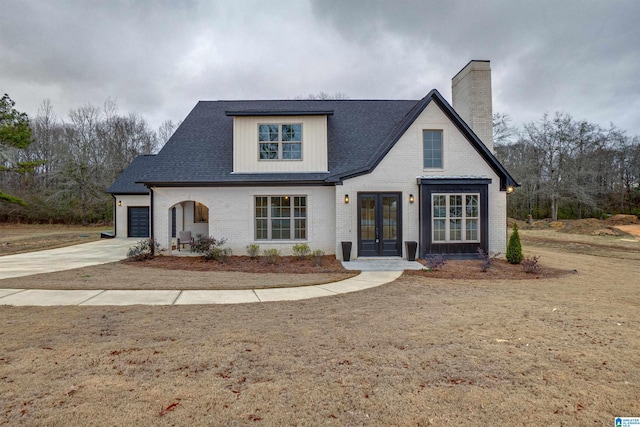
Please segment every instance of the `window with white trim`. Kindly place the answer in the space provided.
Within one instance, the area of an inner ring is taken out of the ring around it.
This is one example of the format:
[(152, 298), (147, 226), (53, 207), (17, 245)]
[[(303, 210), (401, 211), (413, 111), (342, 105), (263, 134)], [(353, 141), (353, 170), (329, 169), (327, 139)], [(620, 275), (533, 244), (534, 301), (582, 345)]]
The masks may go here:
[(480, 242), (479, 217), (479, 207), (480, 195), (476, 193), (474, 194), (432, 194), (432, 243)]
[(255, 236), (256, 240), (305, 240), (307, 237), (307, 215), (306, 196), (255, 196)]
[(259, 160), (302, 160), (302, 124), (258, 124)]

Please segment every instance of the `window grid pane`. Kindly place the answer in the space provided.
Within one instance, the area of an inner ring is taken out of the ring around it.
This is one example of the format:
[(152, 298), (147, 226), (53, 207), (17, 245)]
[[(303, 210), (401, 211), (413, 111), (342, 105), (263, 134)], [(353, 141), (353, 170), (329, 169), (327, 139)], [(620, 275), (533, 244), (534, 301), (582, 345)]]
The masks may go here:
[(302, 140), (302, 124), (282, 124), (282, 141), (299, 142)]
[(278, 159), (278, 143), (259, 143), (259, 149), (260, 153), (259, 155), (261, 160), (265, 160)]
[(432, 194), (432, 241), (440, 243), (449, 242), (478, 242), (480, 238), (479, 225), (479, 194)]
[(255, 196), (255, 214), (256, 240), (280, 240), (307, 239), (306, 224), (306, 196)]
[(299, 160), (302, 158), (301, 151), (301, 143), (297, 142), (292, 143), (283, 143), (282, 146), (283, 151), (282, 156), (283, 154), (283, 159), (290, 160)]
[(423, 155), (424, 157), (423, 168), (442, 168), (442, 130), (435, 131), (427, 130), (423, 130)]
[(258, 124), (258, 130), (259, 152), (259, 160), (302, 160), (302, 124)]
[(375, 201), (374, 197), (363, 196), (360, 201), (360, 213), (361, 235), (361, 239), (366, 240), (371, 240), (375, 239)]
[(467, 219), (466, 222), (466, 239), (467, 241), (471, 241), (478, 240), (478, 220), (476, 219)]
[(266, 219), (256, 219), (256, 239), (259, 240), (267, 240), (268, 238), (268, 230), (267, 226), (268, 220)]
[(433, 240), (436, 241), (445, 241), (446, 239), (446, 220), (444, 219), (435, 219), (434, 222)]
[(462, 216), (462, 196), (458, 195), (451, 195), (449, 198), (449, 214), (451, 218), (461, 218)]
[(461, 227), (462, 221), (459, 219), (450, 219), (449, 223), (450, 229), (450, 233), (449, 240), (452, 241), (460, 241), (461, 239)]
[(278, 141), (279, 139), (278, 125), (268, 124), (259, 125), (259, 141)]
[(434, 218), (446, 218), (446, 196), (444, 195), (435, 195), (434, 197), (433, 208), (433, 214)]
[(306, 239), (306, 220), (304, 219), (295, 219), (295, 239)]
[(466, 198), (466, 217), (469, 218), (477, 218), (478, 216), (478, 196), (476, 195), (467, 195)]

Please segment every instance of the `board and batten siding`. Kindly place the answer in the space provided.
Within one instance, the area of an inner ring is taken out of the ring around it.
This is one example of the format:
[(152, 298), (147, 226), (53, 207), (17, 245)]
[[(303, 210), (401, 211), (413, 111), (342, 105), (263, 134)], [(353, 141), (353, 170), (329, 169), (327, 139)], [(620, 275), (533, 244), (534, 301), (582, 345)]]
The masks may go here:
[[(234, 161), (233, 168), (233, 173), (315, 172), (328, 172), (327, 131), (327, 115), (319, 116), (276, 116), (234, 117), (233, 142)], [(302, 160), (259, 160), (258, 124), (296, 124), (302, 123)]]

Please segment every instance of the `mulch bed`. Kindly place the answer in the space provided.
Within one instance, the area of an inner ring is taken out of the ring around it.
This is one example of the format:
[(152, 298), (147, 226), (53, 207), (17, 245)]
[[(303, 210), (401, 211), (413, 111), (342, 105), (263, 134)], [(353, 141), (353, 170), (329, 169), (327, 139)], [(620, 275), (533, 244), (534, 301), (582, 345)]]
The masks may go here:
[[(137, 262), (125, 262), (131, 266), (156, 268), (172, 270), (241, 272), (252, 273), (289, 273), (300, 274), (323, 273), (343, 273), (348, 272), (333, 255), (322, 256), (321, 266), (316, 266), (313, 259), (300, 259), (288, 256), (281, 257), (276, 264), (270, 264), (260, 257), (253, 259), (247, 256), (231, 256), (223, 263), (215, 261), (206, 261), (201, 257), (167, 256), (161, 255), (149, 260)], [(502, 259), (498, 259), (486, 272), (481, 272), (481, 260), (449, 260), (443, 268), (433, 271), (421, 270), (406, 270), (405, 274), (430, 278), (464, 280), (521, 280), (535, 278), (555, 278), (572, 272), (541, 266), (536, 273), (527, 273), (521, 265), (513, 265)]]
[[(443, 268), (433, 271), (423, 270), (406, 270), (404, 274), (409, 275), (441, 279), (472, 280), (519, 280), (536, 278), (537, 279), (556, 278), (571, 273), (571, 271), (551, 268), (540, 266), (536, 273), (529, 273), (525, 272), (523, 266), (511, 264), (503, 259), (497, 259), (494, 263), (485, 273), (481, 269), (481, 260), (449, 260)], [(423, 260), (418, 261), (425, 264)]]
[(300, 259), (288, 256), (280, 257), (276, 264), (270, 264), (260, 257), (253, 259), (247, 256), (231, 256), (223, 263), (216, 261), (206, 261), (202, 257), (180, 256), (165, 256), (161, 255), (149, 260), (127, 262), (127, 265), (175, 270), (204, 271), (236, 271), (250, 273), (293, 273), (300, 274), (323, 273), (343, 273), (347, 271), (334, 256), (328, 255), (321, 257), (321, 265), (317, 267), (313, 259)]

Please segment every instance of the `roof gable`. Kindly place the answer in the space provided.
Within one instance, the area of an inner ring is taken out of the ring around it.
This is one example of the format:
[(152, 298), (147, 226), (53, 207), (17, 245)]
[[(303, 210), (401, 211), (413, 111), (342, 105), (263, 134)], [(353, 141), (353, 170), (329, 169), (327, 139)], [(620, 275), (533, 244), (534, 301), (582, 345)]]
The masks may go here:
[(383, 144), (379, 146), (371, 160), (367, 166), (360, 169), (355, 169), (350, 173), (339, 175), (340, 174), (332, 175), (331, 180), (339, 181), (358, 176), (372, 172), (375, 168), (395, 145), (418, 117), (431, 102), (435, 102), (445, 114), (492, 169), (500, 178), (500, 189), (505, 190), (510, 186), (519, 186), (504, 167), (471, 129), (437, 90), (433, 89), (409, 111), (403, 119), (398, 123), (385, 140)]

